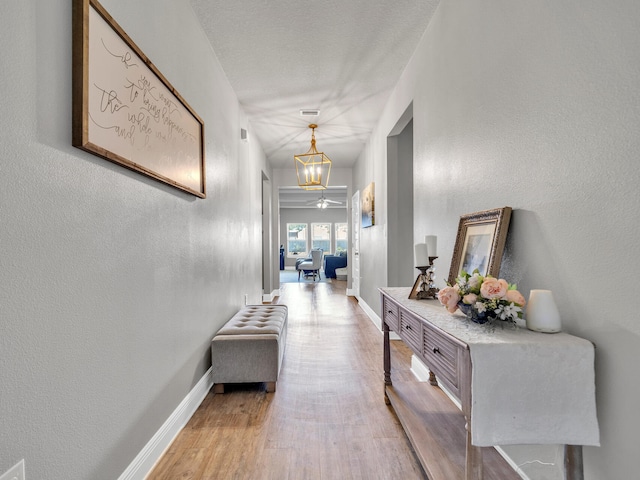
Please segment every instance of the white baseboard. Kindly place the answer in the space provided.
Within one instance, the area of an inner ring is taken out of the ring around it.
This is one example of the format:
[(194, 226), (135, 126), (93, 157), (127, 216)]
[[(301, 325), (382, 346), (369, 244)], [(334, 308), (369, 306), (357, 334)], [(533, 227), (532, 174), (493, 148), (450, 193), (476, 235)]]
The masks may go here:
[(513, 469), (523, 480), (531, 480), (522, 470), (518, 464), (512, 460), (500, 446), (493, 446), (496, 450), (503, 458)]
[(278, 289), (274, 290), (269, 294), (264, 294), (262, 295), (262, 299), (263, 303), (268, 303), (272, 302), (275, 298), (280, 296), (280, 291), (281, 290)]
[(376, 326), (381, 331), (381, 320), (379, 316), (375, 312), (364, 300), (358, 299), (359, 304), (360, 308), (362, 308), (369, 318)]
[(414, 355), (412, 355), (411, 360), (411, 371), (417, 379), (421, 382), (427, 382), (429, 379), (429, 373), (430, 371), (428, 367)]
[[(359, 299), (359, 305), (365, 312), (369, 318), (379, 331), (382, 332), (381, 326), (382, 324), (380, 317), (372, 310), (365, 301)], [(390, 340), (398, 340), (401, 338), (394, 332), (390, 332)]]
[(213, 384), (211, 367), (203, 376), (142, 450), (117, 480), (143, 480), (148, 475), (178, 434), (191, 418), (210, 390)]

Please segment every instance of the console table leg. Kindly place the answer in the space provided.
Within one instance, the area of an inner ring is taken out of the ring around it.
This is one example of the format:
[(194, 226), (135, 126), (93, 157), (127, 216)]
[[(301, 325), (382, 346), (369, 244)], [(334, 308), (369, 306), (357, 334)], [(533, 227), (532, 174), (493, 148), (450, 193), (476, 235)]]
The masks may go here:
[(582, 446), (574, 445), (564, 445), (564, 480), (584, 480), (583, 465), (583, 459)]
[(390, 405), (391, 403), (386, 392), (386, 386), (392, 385), (391, 378), (391, 368), (390, 345), (390, 331), (388, 325), (383, 321), (383, 357), (384, 379), (384, 400), (386, 405)]
[(467, 417), (466, 431), (467, 429), (466, 442), (466, 457), (465, 480), (483, 480), (483, 467), (482, 448), (472, 445), (471, 440), (471, 434)]
[(429, 371), (429, 381), (430, 385), (435, 386), (439, 386), (438, 383), (436, 375), (431, 371)]
[(387, 324), (383, 322), (383, 357), (384, 379), (384, 385), (392, 385), (391, 378), (391, 366), (389, 328)]

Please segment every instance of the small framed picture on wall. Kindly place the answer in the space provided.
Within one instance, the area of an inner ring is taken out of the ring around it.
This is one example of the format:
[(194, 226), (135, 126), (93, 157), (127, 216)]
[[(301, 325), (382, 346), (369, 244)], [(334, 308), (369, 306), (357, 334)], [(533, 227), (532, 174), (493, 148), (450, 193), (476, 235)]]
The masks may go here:
[(362, 193), (361, 208), (362, 227), (365, 228), (375, 225), (375, 195), (374, 182), (371, 182), (367, 187), (363, 189)]

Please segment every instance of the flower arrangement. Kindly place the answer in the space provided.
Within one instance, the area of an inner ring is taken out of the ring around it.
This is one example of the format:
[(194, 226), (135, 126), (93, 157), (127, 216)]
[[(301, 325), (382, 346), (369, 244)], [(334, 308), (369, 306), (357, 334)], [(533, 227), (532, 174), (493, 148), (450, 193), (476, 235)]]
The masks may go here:
[(463, 270), (456, 280), (455, 285), (445, 287), (439, 291), (438, 298), (451, 314), (460, 309), (469, 318), (476, 323), (484, 323), (499, 319), (515, 324), (517, 318), (522, 318), (522, 314), (526, 301), (522, 294), (518, 291), (516, 284), (509, 284), (505, 279), (499, 279), (489, 276), (483, 277), (476, 268), (471, 275)]

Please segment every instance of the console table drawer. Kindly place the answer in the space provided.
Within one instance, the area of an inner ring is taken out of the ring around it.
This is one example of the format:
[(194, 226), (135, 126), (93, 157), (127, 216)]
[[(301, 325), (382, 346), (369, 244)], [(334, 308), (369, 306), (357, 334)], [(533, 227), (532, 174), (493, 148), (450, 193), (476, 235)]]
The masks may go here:
[(404, 341), (417, 353), (421, 353), (422, 333), (422, 322), (417, 318), (413, 316), (404, 310), (399, 310), (400, 328), (398, 332), (403, 341)]
[(430, 326), (426, 324), (423, 327), (423, 352), (424, 358), (427, 364), (446, 385), (451, 389), (453, 394), (460, 399), (460, 371), (461, 349), (462, 347)]
[(399, 328), (399, 306), (394, 302), (385, 296), (383, 299), (383, 321), (388, 325), (390, 329), (397, 332)]

